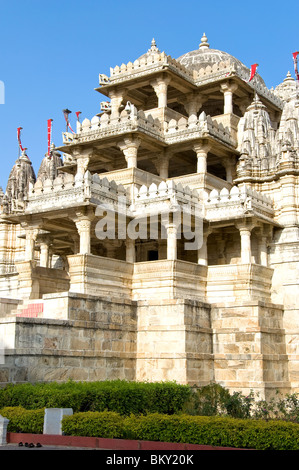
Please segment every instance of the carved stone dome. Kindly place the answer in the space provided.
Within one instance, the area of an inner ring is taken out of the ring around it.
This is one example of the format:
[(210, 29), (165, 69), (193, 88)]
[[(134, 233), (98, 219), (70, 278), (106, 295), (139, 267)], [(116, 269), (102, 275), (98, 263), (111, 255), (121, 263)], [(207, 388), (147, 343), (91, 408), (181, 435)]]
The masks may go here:
[[(223, 62), (229, 62), (235, 65), (244, 75), (249, 77), (250, 73), (249, 68), (245, 66), (242, 62), (233, 56), (226, 52), (215, 49), (211, 49), (207, 38), (205, 33), (202, 38), (198, 49), (193, 51), (188, 52), (176, 59), (180, 63), (190, 70), (199, 70), (204, 67), (211, 66), (218, 63)], [(265, 84), (262, 78), (257, 74), (256, 76), (264, 86)]]

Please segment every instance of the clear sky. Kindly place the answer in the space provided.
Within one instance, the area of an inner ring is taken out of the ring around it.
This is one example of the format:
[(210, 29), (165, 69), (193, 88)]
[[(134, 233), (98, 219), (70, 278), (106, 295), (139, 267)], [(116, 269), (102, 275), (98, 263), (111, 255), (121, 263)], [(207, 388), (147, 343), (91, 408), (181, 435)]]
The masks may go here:
[(258, 71), (270, 89), (282, 82), (289, 70), (294, 78), (292, 52), (299, 50), (298, 20), (299, 0), (277, 1), (264, 0), (243, 2), (228, 0), (151, 0), (147, 1), (123, 0), (50, 0), (0, 0), (0, 79), (5, 85), (5, 103), (0, 105), (0, 156), (1, 162), (0, 185), (5, 190), (9, 173), (18, 156), (17, 128), (22, 127), (22, 145), (28, 148), (27, 152), (37, 174), (41, 161), (47, 151), (47, 119), (53, 119), (53, 141), (58, 147), (62, 142), (62, 132), (66, 129), (62, 110), (66, 107), (73, 111), (70, 117), (71, 126), (75, 126), (75, 111), (82, 111), (81, 118), (91, 118), (100, 111), (100, 102), (107, 99), (93, 90), (98, 86), (98, 73), (110, 74), (110, 67), (133, 61), (147, 51), (154, 37), (160, 50), (175, 58), (189, 51), (197, 49), (203, 33), (207, 35), (210, 47), (228, 52), (239, 59), (248, 67), (255, 62), (259, 64)]

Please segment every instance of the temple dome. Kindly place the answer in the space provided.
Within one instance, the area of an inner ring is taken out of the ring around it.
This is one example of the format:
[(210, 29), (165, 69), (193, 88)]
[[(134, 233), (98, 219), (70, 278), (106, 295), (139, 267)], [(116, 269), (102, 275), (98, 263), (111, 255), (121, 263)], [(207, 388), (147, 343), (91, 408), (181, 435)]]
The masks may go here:
[[(204, 32), (204, 34), (198, 49), (193, 51), (188, 52), (176, 59), (180, 63), (190, 70), (195, 70), (197, 71), (204, 67), (211, 66), (218, 63), (228, 61), (233, 64), (244, 74), (249, 77), (250, 73), (249, 68), (245, 66), (242, 62), (230, 54), (226, 52), (215, 49), (211, 49), (206, 36)], [(265, 84), (262, 78), (257, 74), (256, 76), (263, 85)]]

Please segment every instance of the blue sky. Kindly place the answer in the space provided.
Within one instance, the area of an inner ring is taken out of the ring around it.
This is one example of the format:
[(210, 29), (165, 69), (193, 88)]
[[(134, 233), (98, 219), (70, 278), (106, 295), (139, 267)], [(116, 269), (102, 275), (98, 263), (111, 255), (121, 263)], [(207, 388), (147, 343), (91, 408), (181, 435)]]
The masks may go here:
[(238, 58), (247, 66), (257, 62), (259, 66), (259, 72), (269, 88), (282, 82), (289, 70), (294, 75), (292, 52), (299, 50), (298, 22), (299, 2), (294, 0), (287, 1), (285, 10), (281, 11), (282, 2), (274, 0), (242, 2), (235, 1), (151, 0), (147, 2), (132, 0), (84, 0), (45, 1), (41, 0), (0, 0), (0, 80), (5, 84), (5, 103), (0, 105), (0, 156), (1, 162), (0, 185), (5, 190), (9, 173), (18, 155), (17, 128), (22, 127), (22, 145), (28, 148), (28, 155), (32, 162), (36, 173), (47, 149), (47, 119), (53, 119), (53, 141), (58, 146), (62, 141), (61, 133), (66, 129), (62, 110), (66, 107), (73, 111), (70, 121), (75, 126), (75, 111), (82, 111), (82, 117), (92, 118), (100, 109), (100, 102), (105, 98), (94, 90), (98, 85), (98, 73), (109, 74), (110, 67), (133, 61), (149, 49), (153, 36), (160, 50), (175, 58), (189, 51), (197, 49), (204, 31), (212, 48), (223, 50)]

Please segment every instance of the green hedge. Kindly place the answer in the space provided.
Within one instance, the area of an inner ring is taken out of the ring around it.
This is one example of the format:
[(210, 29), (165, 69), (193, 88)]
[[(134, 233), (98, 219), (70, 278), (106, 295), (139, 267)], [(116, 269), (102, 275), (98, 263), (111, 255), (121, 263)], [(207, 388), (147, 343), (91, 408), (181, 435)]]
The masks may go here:
[(245, 448), (261, 450), (299, 450), (299, 425), (280, 421), (260, 421), (256, 420), (215, 417), (178, 415), (163, 415), (156, 413), (145, 416), (136, 416), (122, 417), (115, 414), (111, 415), (107, 413), (78, 413), (63, 418), (62, 428), (66, 435), (110, 437), (139, 440), (145, 440), (167, 442), (185, 443), (226, 447)]
[(148, 383), (131, 382), (116, 380), (115, 381), (91, 382), (76, 382), (70, 381), (62, 383), (10, 384), (0, 390), (0, 407), (15, 406), (20, 406), (26, 409), (36, 409), (57, 407), (62, 408), (66, 407), (72, 408), (74, 412), (85, 411), (113, 411), (124, 415), (156, 412), (161, 413), (172, 414), (180, 412), (191, 394), (191, 388), (186, 385), (181, 385), (174, 382)]
[(21, 407), (5, 407), (0, 410), (0, 415), (9, 419), (8, 427), (7, 431), (19, 433), (17, 432), (40, 434), (43, 432), (44, 414), (44, 409), (36, 410), (27, 410)]
[[(65, 416), (62, 421), (62, 430), (66, 435), (143, 440), (184, 443), (263, 450), (299, 450), (299, 424), (290, 423), (282, 421), (269, 421), (220, 417), (177, 415), (164, 415), (157, 413), (150, 414), (146, 416), (140, 415), (123, 416), (118, 413), (105, 411), (106, 412), (81, 412), (75, 413), (71, 416)], [(21, 407), (5, 407), (0, 410), (0, 414), (9, 418), (8, 431), (12, 432), (41, 434), (43, 431), (44, 409), (36, 410), (26, 410)]]

